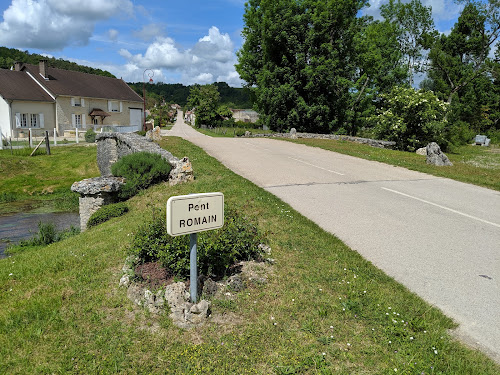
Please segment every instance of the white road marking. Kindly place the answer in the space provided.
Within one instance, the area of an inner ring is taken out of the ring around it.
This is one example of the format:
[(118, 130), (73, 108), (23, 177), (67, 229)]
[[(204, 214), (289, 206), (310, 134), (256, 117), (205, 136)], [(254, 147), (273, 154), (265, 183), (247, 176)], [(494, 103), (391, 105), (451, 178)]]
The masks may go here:
[(423, 199), (406, 194), (398, 191), (383, 187), (382, 188), (382, 189), (387, 191), (407, 197), (427, 204), (440, 208), (471, 219), (479, 221), (483, 223), (491, 225), (500, 228), (500, 224), (497, 224), (468, 214), (452, 209), (448, 207), (437, 204)]
[(345, 175), (345, 174), (335, 171), (334, 171), (317, 166), (301, 160), (300, 159), (296, 159), (291, 157), (288, 157), (288, 158), (305, 164), (319, 169), (324, 170), (328, 172), (343, 176)]

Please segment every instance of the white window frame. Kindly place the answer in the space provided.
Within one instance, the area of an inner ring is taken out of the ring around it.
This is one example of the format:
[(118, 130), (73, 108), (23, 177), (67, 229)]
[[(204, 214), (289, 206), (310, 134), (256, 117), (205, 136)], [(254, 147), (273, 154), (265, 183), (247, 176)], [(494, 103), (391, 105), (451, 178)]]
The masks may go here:
[(83, 107), (85, 106), (85, 102), (84, 98), (80, 97), (71, 97), (71, 106), (74, 107)]
[(123, 112), (123, 103), (120, 101), (113, 100), (109, 100), (108, 103), (108, 111), (111, 112), (119, 113)]
[(15, 113), (16, 128), (44, 128), (44, 113)]

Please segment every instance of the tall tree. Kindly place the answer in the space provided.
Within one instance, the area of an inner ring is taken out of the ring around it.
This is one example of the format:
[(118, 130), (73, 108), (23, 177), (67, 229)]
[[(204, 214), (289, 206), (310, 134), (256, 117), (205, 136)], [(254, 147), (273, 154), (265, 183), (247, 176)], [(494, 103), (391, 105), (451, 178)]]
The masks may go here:
[(498, 38), (500, 31), (500, 2), (496, 0), (488, 0), (487, 2), (479, 1), (460, 1), (466, 4), (457, 22), (448, 36), (442, 35), (432, 48), (429, 56), (431, 60), (431, 70), (429, 74), (438, 90), (447, 94), (447, 101), (451, 103), (455, 95), (480, 76), (487, 72), (489, 67), (488, 58), (491, 47)]
[(246, 40), (238, 54), (238, 62), (236, 68), (240, 75), (254, 91), (257, 107), (265, 124), (272, 129), (280, 131), (294, 127), (299, 130), (328, 133), (337, 129), (344, 123), (350, 100), (349, 89), (355, 73), (355, 66), (353, 56), (353, 39), (357, 14), (362, 7), (367, 4), (366, 0), (250, 0), (245, 7), (243, 36)]
[(196, 117), (195, 126), (199, 127), (202, 125), (213, 125), (217, 120), (217, 110), (220, 96), (216, 86), (212, 84), (205, 85), (194, 85), (191, 89), (187, 105), (191, 108), (195, 108)]
[(430, 47), (436, 35), (432, 13), (432, 8), (423, 6), (420, 0), (413, 0), (407, 3), (402, 3), (401, 0), (390, 0), (389, 3), (381, 6), (381, 14), (387, 21), (396, 25), (398, 29), (398, 38), (400, 45), (400, 49), (404, 57), (408, 72), (409, 85), (413, 86), (413, 77), (415, 73), (423, 71), (425, 66), (426, 58), (425, 50)]

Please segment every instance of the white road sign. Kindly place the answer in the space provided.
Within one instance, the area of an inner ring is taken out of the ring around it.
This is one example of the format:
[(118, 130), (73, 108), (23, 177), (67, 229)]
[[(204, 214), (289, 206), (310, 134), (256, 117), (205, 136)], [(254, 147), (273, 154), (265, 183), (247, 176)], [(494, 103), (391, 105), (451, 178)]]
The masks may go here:
[(167, 211), (166, 215), (167, 223), (167, 233), (172, 236), (182, 235), (221, 228), (224, 223), (224, 197), (222, 193), (217, 192), (215, 193), (204, 193), (170, 197), (167, 202)]

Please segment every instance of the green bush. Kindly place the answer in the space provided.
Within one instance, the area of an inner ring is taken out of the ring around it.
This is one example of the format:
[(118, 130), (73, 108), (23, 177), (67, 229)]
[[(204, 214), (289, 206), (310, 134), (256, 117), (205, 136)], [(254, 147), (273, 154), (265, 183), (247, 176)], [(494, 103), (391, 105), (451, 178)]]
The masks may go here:
[[(224, 226), (217, 230), (203, 232), (199, 233), (197, 249), (198, 261), (198, 272), (202, 275), (218, 278), (222, 278), (230, 273), (230, 266), (243, 260), (259, 259), (262, 254), (258, 246), (262, 239), (255, 224), (235, 210), (226, 210)], [(165, 218), (161, 215), (140, 226), (134, 237), (131, 250), (143, 262), (160, 261), (164, 267), (180, 278), (185, 278), (189, 277), (190, 255), (190, 241), (188, 235), (173, 237), (167, 234)]]
[(240, 136), (244, 136), (246, 131), (245, 129), (237, 128), (235, 128), (234, 131), (234, 135), (240, 137)]
[(104, 222), (112, 218), (121, 216), (129, 211), (128, 207), (125, 203), (121, 202), (119, 203), (111, 204), (103, 206), (96, 211), (96, 212), (92, 214), (87, 224), (87, 227), (92, 227)]
[(449, 142), (446, 138), (448, 123), (446, 119), (447, 103), (438, 99), (432, 92), (421, 90), (417, 91), (412, 88), (400, 87), (396, 87), (388, 94), (382, 96), (383, 102), (382, 108), (374, 119), (376, 125), (374, 131), (377, 138), (396, 142), (396, 148), (400, 150), (409, 151), (414, 151), (419, 148), (425, 146), (431, 142), (436, 142), (445, 150)]
[(88, 143), (95, 143), (96, 138), (96, 134), (94, 130), (90, 128), (90, 129), (87, 130), (84, 137), (85, 137), (85, 141)]
[(170, 164), (166, 161), (158, 154), (154, 154), (146, 152), (140, 152), (125, 156), (112, 165), (112, 174), (115, 176), (121, 176), (126, 178), (126, 182), (122, 187), (119, 193), (120, 198), (127, 199), (135, 195), (141, 190), (148, 188), (151, 185), (167, 179), (171, 168)]

